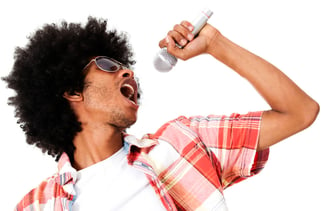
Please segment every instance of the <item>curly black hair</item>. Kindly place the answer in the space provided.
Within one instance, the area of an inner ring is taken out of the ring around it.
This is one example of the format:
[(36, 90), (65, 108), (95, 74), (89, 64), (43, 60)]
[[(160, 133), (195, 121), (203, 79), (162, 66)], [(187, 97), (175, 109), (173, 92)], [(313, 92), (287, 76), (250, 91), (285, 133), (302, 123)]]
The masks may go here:
[(65, 92), (73, 93), (83, 91), (85, 75), (82, 70), (92, 57), (97, 56), (107, 56), (115, 59), (130, 67), (135, 64), (131, 47), (128, 42), (127, 34), (113, 29), (109, 31), (107, 28), (107, 20), (97, 19), (93, 17), (89, 17), (87, 22), (84, 26), (80, 23), (67, 23), (65, 20), (58, 24), (47, 24), (28, 37), (28, 44), (24, 47), (17, 47), (15, 51), (13, 68), (10, 74), (2, 79), (7, 82), (8, 87), (16, 91), (16, 95), (8, 99), (8, 104), (15, 106), (15, 115), (18, 119), (18, 123), (25, 133), (27, 143), (38, 146), (43, 152), (55, 157), (57, 161), (62, 153), (66, 152), (72, 161), (75, 148), (73, 144), (73, 139), (78, 132), (82, 130), (81, 125), (66, 99), (62, 97)]

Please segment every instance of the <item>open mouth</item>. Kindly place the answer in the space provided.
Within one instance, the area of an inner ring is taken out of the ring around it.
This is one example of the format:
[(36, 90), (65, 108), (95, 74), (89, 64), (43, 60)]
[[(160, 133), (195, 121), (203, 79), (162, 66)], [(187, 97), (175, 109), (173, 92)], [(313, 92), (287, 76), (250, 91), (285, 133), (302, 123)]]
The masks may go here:
[(137, 104), (136, 89), (137, 89), (136, 87), (136, 83), (131, 82), (128, 81), (122, 85), (120, 89), (121, 92), (123, 96), (129, 100), (134, 104)]

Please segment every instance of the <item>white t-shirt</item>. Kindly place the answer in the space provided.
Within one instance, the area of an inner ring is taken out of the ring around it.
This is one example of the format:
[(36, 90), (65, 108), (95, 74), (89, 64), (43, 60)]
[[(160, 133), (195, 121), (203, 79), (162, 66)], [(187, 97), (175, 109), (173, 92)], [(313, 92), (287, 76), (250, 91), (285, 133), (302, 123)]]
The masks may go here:
[(79, 171), (78, 172), (77, 180), (75, 186), (77, 197), (73, 205), (73, 211), (85, 211), (96, 210), (107, 211), (111, 210), (114, 211), (135, 210), (150, 211), (157, 210), (155, 211), (165, 210), (164, 206), (150, 184), (144, 173), (127, 164), (127, 154), (123, 148), (105, 160)]

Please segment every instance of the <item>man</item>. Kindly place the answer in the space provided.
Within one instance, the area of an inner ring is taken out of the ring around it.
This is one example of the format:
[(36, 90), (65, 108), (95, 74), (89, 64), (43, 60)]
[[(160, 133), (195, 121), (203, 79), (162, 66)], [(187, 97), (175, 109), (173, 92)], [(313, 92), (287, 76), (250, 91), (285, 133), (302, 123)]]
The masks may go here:
[[(264, 98), (271, 107), (269, 111), (253, 112), (243, 115), (238, 114), (202, 117), (179, 117), (165, 124), (154, 134), (147, 134), (140, 140), (124, 132), (137, 120), (139, 90), (133, 72), (130, 68), (134, 63), (129, 45), (125, 36), (114, 31), (106, 32), (106, 21), (90, 18), (84, 27), (79, 24), (46, 25), (32, 36), (28, 45), (24, 48), (18, 48), (15, 55), (16, 59), (12, 73), (5, 79), (10, 87), (17, 91), (17, 95), (10, 99), (10, 103), (16, 106), (16, 114), (30, 144), (34, 144), (58, 159), (59, 172), (52, 177), (47, 179), (25, 196), (15, 210), (227, 210), (223, 195), (224, 189), (259, 172), (267, 160), (270, 146), (304, 129), (312, 124), (319, 111), (319, 105), (279, 70), (268, 62), (240, 47), (226, 38), (215, 28), (208, 23), (196, 38), (192, 34), (193, 26), (187, 21), (177, 24), (159, 44), (160, 47), (167, 47), (168, 52), (180, 59), (186, 60), (204, 53), (211, 55), (249, 81)], [(181, 49), (176, 47), (176, 43), (184, 47)]]

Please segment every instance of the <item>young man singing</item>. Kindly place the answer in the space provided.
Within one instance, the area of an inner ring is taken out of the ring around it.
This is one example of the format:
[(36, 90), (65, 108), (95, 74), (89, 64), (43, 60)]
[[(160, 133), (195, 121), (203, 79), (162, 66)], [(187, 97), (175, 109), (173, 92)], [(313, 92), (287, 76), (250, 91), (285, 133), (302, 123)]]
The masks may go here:
[[(139, 89), (131, 67), (134, 63), (132, 51), (125, 35), (116, 31), (107, 31), (107, 21), (90, 18), (85, 25), (68, 23), (46, 25), (29, 38), (27, 46), (16, 50), (13, 71), (4, 79), (17, 94), (9, 99), (10, 104), (14, 105), (19, 122), (27, 137), (27, 143), (34, 144), (58, 160), (59, 171), (53, 176), (47, 179), (25, 196), (17, 205), (16, 210), (170, 210), (227, 210), (223, 195), (224, 189), (259, 172), (263, 167), (268, 158), (269, 147), (313, 124), (320, 106), (275, 66), (237, 45), (222, 35), (219, 30), (209, 24), (204, 27), (197, 37), (192, 36), (193, 25), (186, 21), (176, 25), (159, 43), (159, 47), (167, 47), (168, 52), (180, 59), (187, 60), (202, 54), (209, 54), (249, 81), (270, 105), (271, 110), (254, 112), (243, 114), (179, 117), (166, 123), (153, 134), (148, 134), (140, 139), (126, 133), (126, 129), (133, 125), (137, 119)], [(219, 95), (218, 91), (213, 90), (211, 95)], [(176, 47), (177, 42), (182, 48)]]

